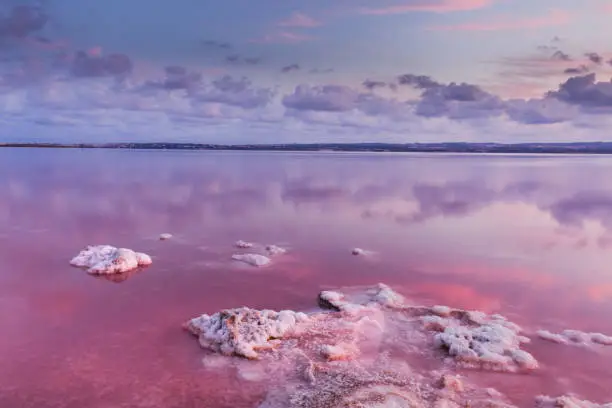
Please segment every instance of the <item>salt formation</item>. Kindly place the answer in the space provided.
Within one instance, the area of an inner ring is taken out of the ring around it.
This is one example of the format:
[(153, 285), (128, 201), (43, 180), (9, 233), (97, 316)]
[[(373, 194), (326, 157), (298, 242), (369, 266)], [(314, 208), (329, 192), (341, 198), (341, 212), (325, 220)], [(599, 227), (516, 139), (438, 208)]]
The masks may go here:
[(351, 252), (352, 254), (358, 256), (356, 255), (361, 255), (365, 254), (365, 250), (364, 250), (360, 248), (353, 248)]
[[(268, 381), (268, 394), (257, 408), (396, 408), (409, 407), (456, 408), (460, 406), (509, 407), (501, 394), (491, 395), (490, 390), (477, 388), (455, 376), (428, 371), (421, 373), (415, 372), (406, 362), (429, 351), (433, 357), (437, 346), (458, 351), (455, 358), (468, 356), (486, 368), (493, 364), (496, 368), (537, 367), (534, 357), (518, 348), (526, 340), (518, 335), (519, 327), (501, 317), (439, 306), (429, 307), (408, 305), (402, 296), (383, 284), (365, 288), (350, 288), (340, 291), (322, 291), (318, 297), (319, 305), (326, 310), (317, 310), (307, 314), (290, 311), (278, 312), (245, 308), (233, 309), (194, 318), (184, 326), (197, 336), (202, 347), (218, 353), (256, 359), (258, 363), (236, 358), (232, 361), (242, 378), (251, 381)], [(446, 344), (436, 338), (443, 334)], [(429, 320), (434, 326), (423, 324)], [(430, 328), (436, 326), (433, 336)]]
[(172, 238), (173, 237), (172, 234), (166, 233), (162, 233), (161, 235), (160, 233), (159, 239), (162, 240), (167, 240)]
[(366, 309), (376, 307), (403, 308), (405, 300), (401, 295), (395, 292), (385, 284), (380, 283), (374, 287), (362, 289), (351, 292), (343, 293), (332, 291), (323, 291), (319, 294), (318, 299), (319, 305), (324, 308), (348, 312), (356, 312)]
[(244, 241), (242, 240), (240, 240), (235, 243), (235, 247), (245, 249), (251, 248), (255, 245), (253, 243)]
[(232, 255), (232, 259), (237, 261), (246, 263), (252, 266), (259, 267), (268, 265), (271, 261), (271, 259), (263, 255), (257, 254), (247, 253), (249, 254), (236, 254)]
[(199, 338), (199, 342), (202, 347), (220, 352), (225, 355), (236, 355), (252, 359), (258, 358), (258, 350), (275, 347), (274, 340), (282, 338), (295, 327), (298, 322), (309, 319), (305, 314), (288, 311), (275, 312), (270, 310), (260, 311), (244, 307), (242, 308), (226, 310), (216, 313), (211, 316), (204, 314), (187, 322), (185, 327)]
[(127, 272), (152, 263), (151, 259), (147, 254), (135, 252), (129, 249), (122, 248), (118, 248), (108, 245), (99, 245), (95, 246), (89, 246), (71, 260), (70, 264), (77, 267), (87, 268), (88, 272), (92, 274), (110, 274)]
[[(421, 318), (425, 328), (437, 332), (434, 337), (435, 344), (446, 351), (455, 361), (463, 365), (479, 367), (503, 371), (514, 371), (518, 368), (532, 370), (538, 368), (538, 364), (535, 358), (529, 353), (520, 348), (523, 343), (528, 343), (529, 339), (520, 335), (521, 328), (513, 323), (506, 320), (503, 316), (495, 315), (490, 317), (480, 312), (469, 312), (457, 310), (449, 312), (451, 317), (442, 318), (438, 315), (434, 316), (428, 315)], [(442, 312), (446, 314), (449, 310), (438, 307), (432, 308), (432, 312), (438, 314)]]
[(286, 253), (286, 249), (275, 245), (269, 245), (265, 248), (267, 252), (267, 253), (271, 255), (272, 256), (276, 255), (280, 255)]
[(607, 403), (599, 404), (589, 401), (580, 399), (574, 396), (567, 395), (563, 396), (554, 398), (546, 396), (539, 396), (536, 398), (536, 402), (535, 406), (538, 408), (612, 408), (612, 403)]
[(586, 346), (596, 344), (610, 346), (612, 345), (612, 336), (608, 336), (601, 333), (588, 333), (576, 330), (565, 330), (560, 333), (555, 333), (545, 330), (539, 330), (537, 334), (541, 339), (561, 344), (570, 345), (582, 345)]

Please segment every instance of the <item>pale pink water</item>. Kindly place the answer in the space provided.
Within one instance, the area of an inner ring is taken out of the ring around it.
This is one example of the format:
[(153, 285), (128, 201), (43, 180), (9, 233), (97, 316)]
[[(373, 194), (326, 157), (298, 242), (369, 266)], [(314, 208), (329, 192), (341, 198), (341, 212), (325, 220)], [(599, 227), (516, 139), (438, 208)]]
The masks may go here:
[[(612, 158), (584, 157), (305, 154), (102, 151), (2, 149), (0, 155), (0, 407), (73, 408), (94, 407), (253, 407), (265, 391), (224, 371), (203, 370), (201, 359), (206, 353), (180, 327), (184, 321), (199, 314), (245, 305), (256, 308), (312, 310), (319, 289), (384, 282), (417, 302), (499, 312), (532, 331), (542, 328), (553, 330), (571, 328), (612, 334), (612, 233)], [(468, 370), (467, 377), (481, 384), (496, 387), (521, 406), (531, 406), (534, 395), (574, 392), (596, 401), (611, 401), (612, 349), (588, 350), (534, 340), (528, 347), (544, 367), (532, 375), (492, 374)], [(154, 265), (118, 283), (94, 278), (67, 263), (86, 244), (112, 244), (151, 254)], [(270, 267), (263, 269), (238, 267), (228, 261), (236, 239), (288, 245), (291, 252)], [(353, 246), (376, 252), (371, 258), (350, 256)], [(159, 233), (173, 233), (170, 241), (158, 241)]]

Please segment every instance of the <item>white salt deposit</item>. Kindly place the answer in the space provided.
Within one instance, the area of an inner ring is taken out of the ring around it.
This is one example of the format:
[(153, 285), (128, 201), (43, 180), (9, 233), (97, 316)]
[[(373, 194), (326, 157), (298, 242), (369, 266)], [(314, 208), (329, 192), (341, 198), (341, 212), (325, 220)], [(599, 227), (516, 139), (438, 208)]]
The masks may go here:
[(251, 248), (255, 245), (253, 243), (244, 241), (242, 240), (238, 240), (235, 244), (236, 247), (239, 248), (246, 249)]
[(367, 308), (379, 307), (398, 308), (404, 307), (404, 298), (385, 284), (380, 283), (373, 288), (362, 288), (352, 293), (341, 293), (333, 291), (321, 291), (318, 297), (320, 305), (325, 308), (354, 313)]
[(265, 266), (271, 263), (271, 259), (263, 255), (250, 253), (245, 254), (236, 254), (232, 255), (232, 259), (241, 262), (246, 263), (252, 266), (259, 267)]
[(279, 255), (286, 253), (287, 251), (286, 249), (275, 245), (267, 245), (265, 249), (266, 249), (267, 253), (272, 256)]
[(523, 343), (529, 342), (528, 338), (520, 335), (521, 329), (513, 323), (509, 322), (500, 316), (490, 317), (483, 313), (466, 312), (458, 318), (442, 318), (438, 316), (427, 316), (420, 318), (426, 328), (438, 332), (434, 337), (435, 344), (447, 351), (454, 360), (462, 365), (471, 366), (503, 371), (515, 371), (517, 368), (531, 370), (538, 368), (538, 363), (532, 355), (520, 348)]
[(358, 256), (356, 255), (361, 255), (365, 254), (366, 251), (360, 248), (353, 248), (351, 252), (352, 254)]
[(161, 233), (159, 237), (160, 240), (168, 240), (172, 238), (173, 236), (172, 234), (166, 233)]
[[(538, 368), (538, 363), (532, 355), (520, 347), (530, 340), (521, 335), (521, 328), (502, 316), (458, 309), (438, 305), (431, 307), (409, 305), (402, 296), (383, 283), (373, 287), (323, 291), (318, 296), (319, 305), (326, 310), (314, 311), (307, 315), (290, 311), (255, 310), (244, 307), (201, 316), (188, 322), (185, 326), (199, 338), (200, 346), (225, 355), (232, 355), (259, 360), (255, 362), (234, 359), (239, 376), (250, 381), (267, 382), (267, 395), (258, 408), (403, 408), (410, 407), (455, 408), (467, 406), (511, 407), (503, 395), (491, 389), (482, 389), (448, 372), (447, 358), (438, 360), (442, 371), (415, 372), (406, 362), (418, 357), (439, 355), (440, 348), (450, 357), (452, 362), (463, 366), (510, 372), (522, 370), (529, 371)], [(553, 399), (539, 397), (538, 407), (597, 408), (612, 408), (612, 405), (599, 405), (568, 397)], [(606, 343), (608, 336), (588, 334), (588, 341)], [(584, 338), (575, 332), (564, 333), (568, 338)], [(394, 353), (409, 353), (403, 358)]]
[(108, 274), (121, 273), (131, 271), (140, 267), (149, 265), (153, 262), (147, 254), (135, 252), (132, 250), (124, 248), (118, 248), (108, 245), (98, 245), (96, 246), (89, 246), (82, 251), (70, 261), (70, 264), (77, 267), (87, 268), (88, 272), (92, 274)]
[(242, 308), (226, 310), (216, 313), (211, 316), (204, 314), (187, 322), (185, 326), (188, 330), (198, 337), (201, 346), (226, 355), (236, 355), (252, 359), (258, 358), (258, 350), (271, 348), (276, 345), (274, 341), (282, 338), (295, 327), (297, 323), (308, 320), (307, 314), (290, 311), (277, 312), (269, 310), (257, 310), (244, 307)]
[(570, 395), (564, 395), (566, 396), (555, 397), (557, 398), (546, 396), (539, 396), (536, 398), (536, 402), (535, 406), (538, 408), (612, 408), (612, 403), (607, 403), (599, 404), (589, 401), (580, 399), (574, 396)]
[(589, 333), (576, 330), (565, 330), (560, 333), (555, 333), (545, 330), (538, 330), (537, 335), (542, 339), (560, 344), (584, 346), (597, 345), (604, 345), (608, 346), (612, 345), (612, 337), (601, 333)]

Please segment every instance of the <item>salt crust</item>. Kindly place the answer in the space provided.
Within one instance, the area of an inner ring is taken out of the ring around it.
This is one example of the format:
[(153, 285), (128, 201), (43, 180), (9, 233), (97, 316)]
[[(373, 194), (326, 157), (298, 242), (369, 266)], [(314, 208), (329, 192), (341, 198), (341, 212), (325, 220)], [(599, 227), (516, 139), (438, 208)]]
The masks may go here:
[(263, 255), (250, 253), (245, 254), (236, 254), (232, 255), (232, 259), (237, 261), (246, 263), (252, 266), (259, 267), (265, 266), (271, 263), (271, 259)]
[(187, 322), (186, 328), (198, 338), (201, 346), (214, 352), (260, 360), (255, 364), (245, 359), (231, 360), (244, 380), (263, 381), (274, 378), (268, 385), (269, 392), (258, 408), (337, 408), (450, 407), (469, 406), (510, 407), (503, 395), (474, 387), (455, 376), (414, 372), (402, 359), (392, 358), (388, 350), (399, 347), (406, 352), (421, 354), (441, 350), (456, 363), (478, 366), (483, 369), (514, 371), (536, 368), (537, 364), (531, 355), (518, 347), (527, 340), (519, 334), (520, 328), (502, 317), (439, 306), (429, 307), (408, 305), (404, 298), (386, 285), (380, 284), (373, 287), (321, 292), (318, 297), (319, 305), (328, 311), (315, 311), (308, 314), (290, 311), (278, 312), (245, 308), (225, 310), (211, 315), (203, 315)]
[(576, 330), (565, 330), (560, 333), (555, 333), (545, 330), (538, 330), (537, 335), (542, 339), (560, 344), (571, 345), (584, 345), (582, 346), (597, 345), (612, 346), (612, 337), (601, 333), (588, 333)]
[(166, 233), (161, 233), (159, 237), (160, 240), (168, 240), (172, 238), (173, 236), (172, 234)]
[(78, 267), (86, 268), (89, 273), (94, 274), (111, 274), (128, 272), (141, 267), (150, 265), (153, 262), (149, 255), (124, 248), (118, 248), (108, 245), (96, 245), (94, 246), (88, 246), (70, 261), (71, 265)]
[(241, 240), (238, 240), (235, 244), (236, 247), (239, 248), (246, 249), (251, 248), (255, 245), (253, 243)]
[(536, 399), (536, 408), (612, 408), (612, 403), (607, 403), (599, 404), (586, 400), (582, 400), (575, 396), (571, 395), (565, 395), (560, 397), (538, 396)]

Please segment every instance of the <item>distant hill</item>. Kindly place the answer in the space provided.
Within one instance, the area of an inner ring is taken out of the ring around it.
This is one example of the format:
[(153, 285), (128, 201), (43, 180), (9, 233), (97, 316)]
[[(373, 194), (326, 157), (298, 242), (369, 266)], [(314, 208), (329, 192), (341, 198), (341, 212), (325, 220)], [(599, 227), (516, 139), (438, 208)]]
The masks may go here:
[(612, 142), (543, 143), (525, 143), (515, 144), (455, 142), (451, 143), (408, 143), (404, 144), (386, 143), (323, 143), (301, 144), (251, 144), (229, 145), (187, 143), (151, 142), (149, 143), (105, 143), (99, 144), (79, 143), (75, 144), (53, 143), (0, 143), (0, 147), (27, 148), (67, 148), (90, 149), (128, 149), (201, 150), (267, 151), (327, 151), (350, 152), (437, 152), (460, 153), (545, 153), (568, 154), (572, 153), (587, 154), (612, 154)]

